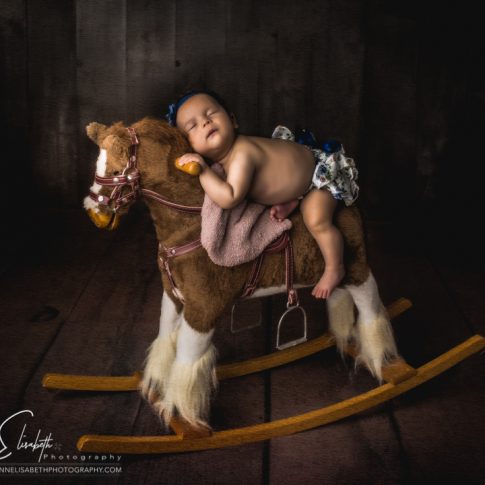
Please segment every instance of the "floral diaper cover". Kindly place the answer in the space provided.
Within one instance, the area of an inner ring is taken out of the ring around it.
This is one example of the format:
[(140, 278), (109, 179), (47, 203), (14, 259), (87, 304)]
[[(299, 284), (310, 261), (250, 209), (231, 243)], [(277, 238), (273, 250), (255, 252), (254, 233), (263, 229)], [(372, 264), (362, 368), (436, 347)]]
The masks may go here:
[[(310, 186), (305, 193), (307, 193), (314, 188), (321, 189), (325, 188), (329, 190), (335, 199), (344, 201), (346, 206), (350, 206), (358, 198), (359, 188), (356, 182), (358, 176), (358, 172), (354, 160), (345, 156), (343, 145), (337, 144), (335, 151), (324, 150), (313, 147), (304, 143), (300, 144), (311, 150), (314, 156), (316, 165)], [(286, 126), (278, 125), (272, 134), (272, 138), (278, 138), (293, 141), (295, 141), (295, 136)]]

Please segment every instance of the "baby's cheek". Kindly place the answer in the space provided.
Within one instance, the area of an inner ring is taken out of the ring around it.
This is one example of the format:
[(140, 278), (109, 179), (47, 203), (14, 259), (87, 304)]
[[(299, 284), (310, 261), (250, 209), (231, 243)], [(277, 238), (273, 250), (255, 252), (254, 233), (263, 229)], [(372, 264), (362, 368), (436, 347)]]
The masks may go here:
[(193, 146), (197, 144), (197, 140), (192, 135), (188, 134), (186, 135), (189, 142), (191, 146)]

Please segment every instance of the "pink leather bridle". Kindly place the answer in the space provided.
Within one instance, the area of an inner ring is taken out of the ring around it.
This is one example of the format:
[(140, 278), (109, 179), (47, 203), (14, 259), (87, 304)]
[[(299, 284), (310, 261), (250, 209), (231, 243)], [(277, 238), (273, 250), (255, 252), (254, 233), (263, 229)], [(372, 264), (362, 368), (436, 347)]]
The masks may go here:
[[(137, 199), (141, 194), (177, 211), (197, 214), (201, 212), (201, 207), (195, 206), (186, 206), (172, 202), (155, 192), (141, 187), (140, 184), (140, 173), (137, 166), (137, 149), (140, 142), (133, 127), (128, 127), (127, 130), (130, 135), (131, 142), (128, 162), (121, 175), (115, 175), (110, 177), (100, 176), (95, 173), (95, 181), (98, 185), (106, 187), (113, 187), (112, 193), (108, 196), (99, 195), (90, 190), (89, 197), (101, 205), (114, 212), (118, 212), (118, 209)], [(123, 189), (129, 186), (131, 190), (122, 196)]]
[[(131, 126), (126, 129), (130, 135), (131, 142), (128, 162), (121, 175), (116, 175), (109, 177), (101, 176), (95, 173), (95, 182), (100, 186), (113, 188), (109, 196), (104, 196), (90, 191), (90, 198), (115, 213), (122, 207), (135, 200), (141, 195), (152, 199), (172, 209), (185, 213), (200, 214), (202, 208), (198, 206), (187, 206), (173, 202), (153, 191), (141, 187), (141, 177), (137, 165), (137, 148), (140, 143), (135, 131)], [(288, 231), (287, 231), (275, 241), (269, 245), (259, 257), (255, 259), (242, 293), (241, 297), (245, 298), (251, 296), (256, 290), (265, 253), (273, 253), (285, 250), (286, 274), (286, 283), (288, 298), (287, 307), (298, 305), (298, 295), (293, 286), (294, 263), (292, 246)], [(201, 243), (200, 238), (182, 245), (171, 247), (166, 247), (159, 241), (159, 268), (165, 271), (172, 287), (174, 295), (184, 304), (184, 299), (175, 282), (169, 263), (172, 258), (186, 254), (200, 247)], [(130, 191), (123, 194), (124, 187), (129, 187)]]

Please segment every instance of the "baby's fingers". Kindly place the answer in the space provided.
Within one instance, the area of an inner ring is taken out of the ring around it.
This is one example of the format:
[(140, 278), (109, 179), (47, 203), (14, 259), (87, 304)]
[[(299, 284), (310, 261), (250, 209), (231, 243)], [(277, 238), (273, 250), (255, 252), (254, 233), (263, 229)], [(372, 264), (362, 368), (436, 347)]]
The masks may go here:
[(195, 161), (195, 157), (191, 154), (185, 154), (183, 155), (177, 159), (177, 163), (182, 166), (191, 161)]
[(183, 171), (192, 175), (197, 175), (201, 172), (201, 167), (199, 163), (197, 163), (196, 159), (184, 155), (181, 157), (175, 160), (176, 167)]

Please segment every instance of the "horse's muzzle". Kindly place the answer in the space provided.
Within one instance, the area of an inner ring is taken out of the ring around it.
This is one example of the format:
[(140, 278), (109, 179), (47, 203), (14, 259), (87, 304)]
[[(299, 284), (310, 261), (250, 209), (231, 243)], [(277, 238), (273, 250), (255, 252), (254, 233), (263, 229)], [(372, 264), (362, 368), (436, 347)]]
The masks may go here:
[(96, 212), (92, 209), (87, 209), (87, 212), (92, 222), (99, 228), (109, 230), (114, 230), (118, 227), (119, 223), (120, 216), (114, 212), (106, 213), (100, 212)]

